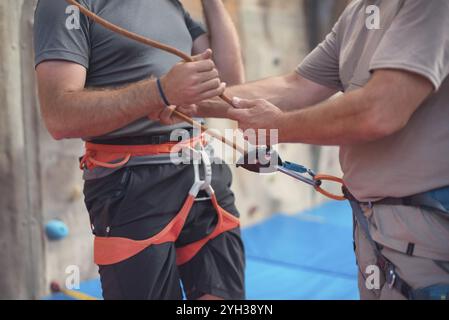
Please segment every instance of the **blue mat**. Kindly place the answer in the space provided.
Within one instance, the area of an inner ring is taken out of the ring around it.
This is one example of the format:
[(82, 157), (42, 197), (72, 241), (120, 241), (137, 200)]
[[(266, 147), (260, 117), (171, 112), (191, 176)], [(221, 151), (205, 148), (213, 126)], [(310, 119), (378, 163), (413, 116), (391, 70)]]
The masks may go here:
[[(243, 239), (246, 247), (247, 263), (246, 276), (247, 298), (256, 300), (261, 299), (283, 300), (308, 299), (325, 300), (342, 299), (347, 300), (358, 299), (357, 278), (357, 269), (352, 248), (352, 220), (350, 206), (345, 202), (330, 202), (319, 207), (294, 216), (276, 215), (258, 224), (243, 230)], [(81, 286), (81, 291), (94, 297), (101, 298), (101, 291), (99, 279), (84, 282)], [(57, 294), (48, 298), (58, 300), (69, 298), (61, 294)]]
[(333, 202), (295, 216), (276, 215), (260, 224), (244, 230), (243, 236), (246, 247), (247, 263), (247, 294), (249, 299), (358, 299), (357, 278), (357, 269), (353, 252), (352, 239), (352, 220), (350, 206), (344, 202)]

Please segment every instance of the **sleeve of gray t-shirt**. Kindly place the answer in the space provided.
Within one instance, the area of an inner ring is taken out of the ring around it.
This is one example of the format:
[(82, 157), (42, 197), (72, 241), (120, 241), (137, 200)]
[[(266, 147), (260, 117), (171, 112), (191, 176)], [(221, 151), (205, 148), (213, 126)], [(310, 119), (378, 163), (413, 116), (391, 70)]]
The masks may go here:
[(183, 8), (186, 25), (188, 29), (193, 41), (194, 41), (199, 37), (204, 34), (207, 33), (204, 26), (200, 23), (192, 18), (190, 14)]
[(296, 70), (298, 74), (311, 81), (327, 87), (341, 91), (343, 91), (343, 86), (340, 79), (339, 68), (339, 42), (337, 38), (343, 15), (342, 15), (324, 41), (315, 48), (302, 62), (297, 68)]
[[(65, 1), (43, 0), (39, 0), (35, 13), (34, 32), (35, 66), (46, 60), (64, 60), (74, 62), (83, 66), (87, 69), (89, 65), (90, 44), (89, 33), (89, 22), (88, 18), (81, 14), (75, 15), (75, 7), (69, 6)], [(81, 0), (81, 4), (88, 7), (85, 2)]]
[(449, 74), (449, 1), (445, 0), (434, 0), (430, 1), (414, 0), (407, 0), (399, 12), (377, 49), (370, 64), (370, 70), (386, 68), (400, 69), (416, 73), (425, 77), (432, 82), (437, 91), (444, 80)]
[[(64, 60), (77, 63), (88, 69), (90, 57), (90, 43), (89, 34), (90, 22), (88, 18), (82, 14), (77, 15), (73, 15), (75, 8), (68, 5), (65, 1), (43, 0), (39, 0), (35, 13), (34, 33), (35, 67), (43, 61), (52, 60)], [(185, 9), (179, 1), (177, 3), (185, 18), (186, 25), (190, 33), (193, 41), (206, 32), (204, 28), (199, 22), (195, 21)], [(89, 9), (91, 9), (85, 1), (79, 0), (81, 4)], [(72, 19), (79, 16), (79, 21)]]

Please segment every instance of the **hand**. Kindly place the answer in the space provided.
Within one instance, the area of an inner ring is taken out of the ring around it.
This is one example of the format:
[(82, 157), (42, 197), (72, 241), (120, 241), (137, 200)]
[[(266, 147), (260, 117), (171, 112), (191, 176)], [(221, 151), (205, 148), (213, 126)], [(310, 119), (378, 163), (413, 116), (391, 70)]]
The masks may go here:
[(280, 109), (269, 102), (261, 99), (255, 100), (249, 100), (234, 98), (233, 103), (235, 107), (234, 109), (230, 108), (227, 112), (227, 116), (231, 119), (237, 121), (239, 124), (239, 128), (244, 131), (250, 129), (279, 129), (282, 123), (282, 117), (284, 114)]
[(227, 84), (221, 82), (219, 78), (219, 74), (212, 59), (212, 51), (209, 49), (203, 53), (194, 57), (194, 62), (186, 62), (179, 63), (172, 68), (169, 73), (161, 78), (161, 83), (165, 94), (169, 102), (173, 105), (189, 105), (218, 96), (224, 93)]
[(190, 105), (188, 106), (179, 106), (181, 107), (171, 106), (167, 107), (160, 113), (159, 118), (160, 123), (166, 125), (173, 125), (175, 124), (185, 122), (174, 114), (175, 110), (180, 112), (190, 117), (194, 117), (196, 115), (197, 111), (197, 106), (195, 105)]

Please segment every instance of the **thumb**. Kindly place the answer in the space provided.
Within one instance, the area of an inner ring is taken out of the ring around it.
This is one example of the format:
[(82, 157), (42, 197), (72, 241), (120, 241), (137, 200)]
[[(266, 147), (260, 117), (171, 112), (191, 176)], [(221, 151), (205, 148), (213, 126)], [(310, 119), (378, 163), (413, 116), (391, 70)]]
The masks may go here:
[(253, 100), (243, 99), (236, 97), (234, 97), (233, 100), (233, 106), (234, 104), (235, 108), (242, 109), (248, 109), (253, 108), (256, 104), (257, 103)]
[(193, 57), (193, 61), (195, 62), (205, 60), (211, 59), (212, 57), (212, 51), (211, 49), (207, 49), (202, 53)]
[(227, 112), (227, 117), (232, 120), (239, 121), (244, 118), (247, 113), (247, 110), (241, 110), (237, 109), (229, 108)]

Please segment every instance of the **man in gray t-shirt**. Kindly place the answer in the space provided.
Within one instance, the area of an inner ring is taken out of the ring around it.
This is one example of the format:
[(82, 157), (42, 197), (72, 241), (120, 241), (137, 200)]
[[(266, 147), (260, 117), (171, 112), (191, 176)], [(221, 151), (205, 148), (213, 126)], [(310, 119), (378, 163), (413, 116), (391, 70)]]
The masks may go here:
[[(414, 297), (406, 292), (404, 282), (414, 290), (445, 283), (440, 296), (449, 293), (449, 217), (440, 214), (441, 210), (430, 207), (416, 196), (423, 193), (449, 195), (449, 82), (449, 2), (445, 0), (357, 0), (350, 3), (329, 35), (298, 67), (296, 71), (288, 75), (230, 88), (230, 94), (251, 99), (263, 97), (269, 100), (236, 100), (235, 105), (243, 110), (234, 109), (224, 110), (227, 106), (216, 100), (200, 104), (196, 114), (231, 118), (238, 121), (243, 129), (250, 128), (279, 129), (280, 142), (340, 146), (340, 159), (347, 188), (359, 202), (372, 203), (388, 197), (391, 202), (366, 206), (364, 213), (369, 222), (369, 233), (384, 256), (395, 266), (395, 270), (383, 269), (388, 282), (382, 277), (379, 286), (369, 286), (365, 279), (373, 279), (370, 265), (378, 264), (376, 254), (362, 230), (363, 223), (358, 222), (355, 233), (358, 263), (360, 267), (360, 286), (362, 299)], [(409, 205), (416, 202), (406, 201), (411, 196), (422, 205)], [(328, 99), (340, 90), (344, 94)], [(449, 204), (449, 196), (439, 202)]]
[[(202, 1), (209, 29), (209, 35), (201, 25), (193, 20), (178, 0), (78, 0), (80, 4), (103, 18), (128, 30), (174, 47), (189, 55), (195, 55), (193, 63), (181, 63), (178, 57), (134, 41), (108, 30), (89, 19), (64, 0), (39, 0), (35, 15), (35, 60), (42, 114), (49, 131), (55, 139), (81, 138), (97, 145), (112, 147), (117, 146), (130, 148), (142, 145), (156, 149), (165, 142), (174, 129), (189, 128), (189, 124), (172, 122), (170, 118), (174, 107), (165, 104), (187, 105), (218, 96), (224, 92), (225, 85), (218, 77), (230, 84), (242, 83), (243, 71), (237, 34), (221, 0), (208, 0)], [(240, 229), (236, 227), (213, 237), (214, 228), (218, 228), (217, 211), (226, 211), (228, 218), (238, 225), (238, 214), (231, 189), (231, 172), (225, 165), (213, 165), (212, 183), (221, 210), (216, 210), (217, 204), (206, 201), (196, 201), (178, 238), (174, 240), (170, 238), (175, 227), (169, 222), (176, 220), (194, 182), (193, 166), (171, 164), (167, 155), (140, 154), (121, 168), (100, 170), (85, 168), (85, 200), (95, 236), (103, 241), (121, 237), (132, 243), (159, 235), (154, 244), (120, 263), (99, 264), (104, 298), (109, 299), (182, 299), (180, 279), (188, 299), (209, 298), (244, 299), (244, 260)], [(192, 243), (201, 245), (195, 255), (177, 266), (177, 249), (189, 247)], [(95, 246), (96, 256), (113, 255), (118, 252), (100, 252)], [(129, 244), (116, 251), (132, 251), (133, 246)]]

